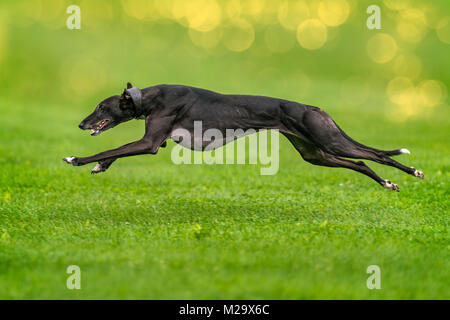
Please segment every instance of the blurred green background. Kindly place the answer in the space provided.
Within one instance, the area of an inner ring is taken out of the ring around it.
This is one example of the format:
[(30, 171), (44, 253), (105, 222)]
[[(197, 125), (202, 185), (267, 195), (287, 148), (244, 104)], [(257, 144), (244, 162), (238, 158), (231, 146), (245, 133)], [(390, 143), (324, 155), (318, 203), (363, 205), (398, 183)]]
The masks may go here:
[[(447, 1), (409, 1), (405, 0), (367, 1), (294, 1), (234, 0), (221, 2), (208, 0), (128, 1), (32, 1), (5, 2), (1, 4), (0, 36), (1, 94), (3, 99), (25, 102), (42, 100), (67, 105), (85, 106), (96, 103), (99, 99), (120, 91), (128, 79), (143, 87), (161, 83), (180, 83), (209, 88), (223, 92), (236, 92), (279, 96), (317, 105), (323, 104), (324, 92), (331, 94), (336, 98), (330, 107), (353, 106), (383, 109), (390, 120), (406, 120), (428, 114), (434, 108), (446, 104), (450, 68), (448, 63), (450, 36), (449, 5)], [(66, 9), (72, 3), (81, 7), (81, 30), (69, 30), (66, 26)], [(375, 3), (381, 7), (381, 30), (370, 30), (366, 27), (367, 7)]]
[[(0, 2), (0, 298), (288, 298), (369, 298), (374, 299), (449, 298), (449, 161), (450, 9), (449, 1), (386, 0), (382, 1), (330, 0), (242, 0), (86, 1), (18, 0)], [(105, 97), (121, 93), (128, 80), (141, 88), (162, 83), (192, 85), (224, 93), (268, 95), (322, 107), (356, 140), (381, 149), (409, 148), (413, 154), (398, 160), (424, 170), (426, 181), (419, 181), (391, 168), (370, 164), (381, 176), (401, 185), (399, 194), (385, 191), (364, 176), (344, 170), (320, 168), (303, 162), (287, 141), (282, 139), (279, 174), (261, 177), (257, 166), (175, 166), (167, 149), (154, 157), (140, 157), (118, 160), (107, 173), (93, 177), (89, 175), (90, 167), (73, 168), (61, 163), (62, 156), (83, 156), (110, 149), (139, 138), (143, 132), (143, 123), (130, 122), (93, 139), (76, 126)], [(83, 276), (81, 291), (65, 289), (66, 267), (70, 264), (80, 265)], [(382, 290), (367, 290), (365, 269), (370, 263), (382, 266)], [(81, 7), (81, 30), (68, 30), (66, 8), (73, 3)], [(368, 6), (375, 4), (381, 8), (381, 30), (369, 30), (366, 24)]]

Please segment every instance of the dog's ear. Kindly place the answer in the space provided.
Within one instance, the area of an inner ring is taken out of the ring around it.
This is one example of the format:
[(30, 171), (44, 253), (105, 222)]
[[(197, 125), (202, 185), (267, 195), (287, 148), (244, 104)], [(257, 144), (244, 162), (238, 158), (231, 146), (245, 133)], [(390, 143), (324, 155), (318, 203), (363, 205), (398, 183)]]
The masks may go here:
[(127, 89), (129, 89), (133, 87), (133, 86), (129, 81), (127, 84)]
[(127, 88), (126, 90), (125, 88), (121, 96), (120, 97), (120, 101), (119, 105), (122, 110), (125, 109), (129, 108), (131, 105), (132, 100), (131, 95), (127, 92)]
[(122, 99), (120, 100), (131, 100), (131, 96), (128, 92), (127, 89), (124, 89), (124, 90), (120, 98)]

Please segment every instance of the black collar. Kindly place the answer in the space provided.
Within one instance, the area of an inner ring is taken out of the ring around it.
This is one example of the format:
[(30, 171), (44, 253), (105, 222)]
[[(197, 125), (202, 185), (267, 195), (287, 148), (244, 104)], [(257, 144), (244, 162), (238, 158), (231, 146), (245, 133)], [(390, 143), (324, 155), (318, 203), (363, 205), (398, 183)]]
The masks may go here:
[(131, 88), (126, 90), (131, 97), (134, 105), (135, 107), (135, 118), (138, 118), (142, 117), (143, 113), (142, 106), (142, 94), (141, 90), (137, 87), (133, 87)]

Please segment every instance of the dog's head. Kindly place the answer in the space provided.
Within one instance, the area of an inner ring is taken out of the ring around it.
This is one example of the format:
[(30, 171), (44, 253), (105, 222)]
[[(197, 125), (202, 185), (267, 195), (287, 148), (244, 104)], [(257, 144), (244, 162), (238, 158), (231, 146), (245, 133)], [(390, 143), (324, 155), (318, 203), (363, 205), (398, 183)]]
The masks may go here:
[(83, 130), (91, 130), (90, 135), (95, 136), (102, 132), (112, 128), (119, 124), (133, 119), (136, 115), (136, 107), (130, 94), (127, 90), (133, 87), (129, 82), (122, 95), (114, 95), (104, 100), (97, 105), (93, 113), (86, 118), (79, 124), (79, 128)]

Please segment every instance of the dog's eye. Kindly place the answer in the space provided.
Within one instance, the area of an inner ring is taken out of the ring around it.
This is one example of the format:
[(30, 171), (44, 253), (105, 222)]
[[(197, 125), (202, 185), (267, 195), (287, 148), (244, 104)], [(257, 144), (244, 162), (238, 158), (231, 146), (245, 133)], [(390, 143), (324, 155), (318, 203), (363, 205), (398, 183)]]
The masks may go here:
[(104, 105), (99, 105), (99, 111), (103, 111), (104, 109)]

